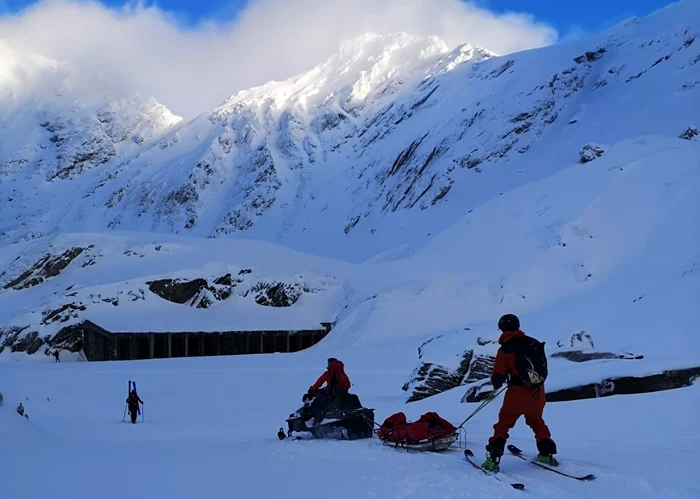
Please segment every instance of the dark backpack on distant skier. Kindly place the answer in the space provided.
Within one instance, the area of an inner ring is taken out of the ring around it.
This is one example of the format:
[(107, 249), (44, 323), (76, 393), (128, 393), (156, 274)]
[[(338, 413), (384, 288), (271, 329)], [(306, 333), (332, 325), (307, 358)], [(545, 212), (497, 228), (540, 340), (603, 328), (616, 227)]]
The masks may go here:
[(508, 345), (515, 357), (515, 366), (518, 374), (517, 379), (525, 388), (536, 388), (542, 386), (547, 378), (548, 374), (548, 369), (547, 358), (545, 352), (545, 343), (526, 335), (524, 338), (512, 342)]

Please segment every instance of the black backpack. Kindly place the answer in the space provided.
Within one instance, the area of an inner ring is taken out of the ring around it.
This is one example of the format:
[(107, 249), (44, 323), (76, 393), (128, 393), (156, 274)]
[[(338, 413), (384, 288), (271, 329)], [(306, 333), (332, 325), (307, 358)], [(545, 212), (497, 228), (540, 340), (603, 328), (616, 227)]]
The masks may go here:
[(524, 338), (510, 342), (513, 347), (508, 349), (515, 355), (515, 367), (518, 374), (517, 378), (524, 387), (529, 388), (536, 388), (543, 385), (548, 375), (548, 369), (547, 358), (545, 352), (545, 343), (526, 335)]

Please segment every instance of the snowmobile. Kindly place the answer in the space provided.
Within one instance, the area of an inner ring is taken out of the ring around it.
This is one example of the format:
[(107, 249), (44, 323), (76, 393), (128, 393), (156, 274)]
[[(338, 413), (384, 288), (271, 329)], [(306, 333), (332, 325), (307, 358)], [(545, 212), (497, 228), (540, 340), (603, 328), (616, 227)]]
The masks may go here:
[[(304, 394), (303, 401), (304, 405), (294, 413), (290, 414), (286, 421), (288, 425), (287, 437), (292, 437), (293, 432), (309, 433), (315, 438), (326, 438), (346, 440), (351, 440), (372, 437), (374, 432), (374, 409), (364, 408), (356, 394), (346, 393), (335, 396), (331, 396), (323, 389), (313, 393)], [(313, 416), (319, 413), (319, 404), (323, 404), (320, 420)], [(283, 430), (281, 428), (277, 435), (281, 439), (285, 438)]]

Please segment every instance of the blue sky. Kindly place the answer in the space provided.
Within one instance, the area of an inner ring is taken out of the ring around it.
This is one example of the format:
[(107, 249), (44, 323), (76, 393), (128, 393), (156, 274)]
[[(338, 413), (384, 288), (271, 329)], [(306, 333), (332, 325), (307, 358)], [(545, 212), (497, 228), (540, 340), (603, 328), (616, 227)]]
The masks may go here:
[[(644, 16), (668, 4), (670, 0), (588, 0), (584, 1), (566, 0), (531, 0), (527, 2), (520, 0), (476, 0), (476, 4), (495, 12), (524, 11), (534, 15), (538, 20), (546, 22), (554, 27), (564, 39), (578, 36), (587, 33), (599, 31), (633, 15)], [(151, 0), (144, 0), (145, 5), (157, 4), (161, 9), (175, 13), (182, 24), (194, 24), (203, 19), (214, 19), (224, 21), (234, 18), (249, 0), (159, 0), (155, 2)], [(0, 0), (0, 11), (15, 12), (36, 2), (36, 0)], [(111, 6), (124, 6), (125, 0), (102, 0), (101, 3)]]

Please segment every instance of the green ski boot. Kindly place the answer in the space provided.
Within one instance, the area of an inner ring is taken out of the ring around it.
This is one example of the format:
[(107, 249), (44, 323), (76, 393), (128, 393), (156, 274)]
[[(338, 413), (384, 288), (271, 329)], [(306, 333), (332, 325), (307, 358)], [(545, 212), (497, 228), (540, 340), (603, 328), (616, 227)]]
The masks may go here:
[(559, 463), (558, 462), (552, 455), (548, 455), (538, 454), (536, 461), (543, 464), (550, 466), (556, 467)]
[(500, 460), (501, 456), (496, 453), (490, 452), (486, 452), (486, 461), (481, 465), (482, 469), (491, 472), (498, 473), (500, 470)]

